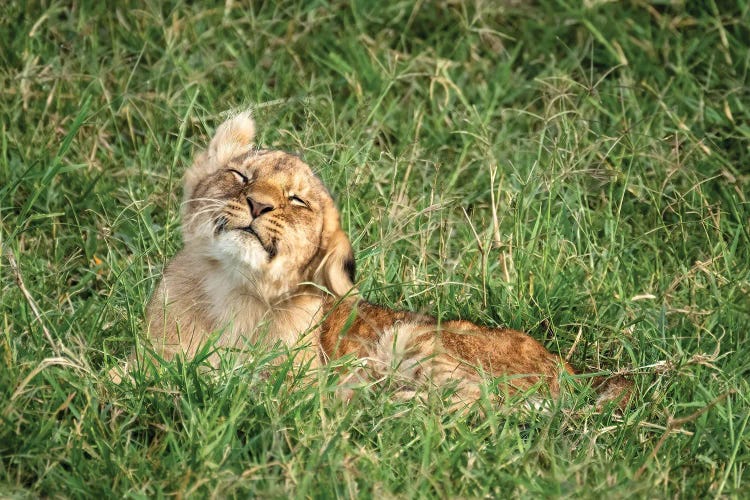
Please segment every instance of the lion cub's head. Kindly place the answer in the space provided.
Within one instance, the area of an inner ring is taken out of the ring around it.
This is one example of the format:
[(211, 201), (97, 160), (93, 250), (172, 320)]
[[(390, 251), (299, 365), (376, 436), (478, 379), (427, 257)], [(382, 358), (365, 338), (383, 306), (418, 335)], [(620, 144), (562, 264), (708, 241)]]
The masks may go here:
[(340, 227), (339, 214), (328, 191), (306, 163), (296, 156), (280, 151), (257, 149), (252, 145), (256, 126), (247, 111), (229, 119), (218, 128), (207, 150), (199, 155), (184, 176), (183, 229), (186, 251), (219, 266), (220, 272), (226, 272), (227, 286), (246, 286), (247, 292), (268, 301), (294, 293), (302, 283), (312, 282), (325, 287), (336, 295), (343, 295), (353, 287), (355, 265), (351, 246), (347, 237)]

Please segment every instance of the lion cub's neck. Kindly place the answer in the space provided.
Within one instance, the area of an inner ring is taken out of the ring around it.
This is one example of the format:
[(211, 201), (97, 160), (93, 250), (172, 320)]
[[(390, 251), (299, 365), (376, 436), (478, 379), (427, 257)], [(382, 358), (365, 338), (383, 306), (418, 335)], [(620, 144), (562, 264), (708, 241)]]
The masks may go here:
[(274, 296), (273, 283), (260, 283), (216, 263), (214, 269), (203, 276), (200, 285), (204, 295), (208, 314), (212, 319), (214, 328), (227, 328), (218, 343), (224, 346), (237, 346), (246, 341), (254, 342), (263, 339), (272, 344), (278, 340), (291, 347), (297, 343), (301, 335), (310, 330), (319, 319), (322, 302), (321, 294), (304, 288)]

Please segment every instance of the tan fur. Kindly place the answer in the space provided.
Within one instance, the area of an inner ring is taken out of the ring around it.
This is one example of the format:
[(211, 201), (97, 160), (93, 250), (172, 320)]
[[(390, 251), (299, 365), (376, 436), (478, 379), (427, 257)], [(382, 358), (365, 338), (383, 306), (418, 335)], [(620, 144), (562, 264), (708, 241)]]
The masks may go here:
[(253, 148), (255, 126), (248, 113), (242, 113), (220, 125), (206, 152), (200, 153), (184, 176), (183, 228), (184, 246), (167, 267), (147, 309), (148, 331), (154, 349), (168, 359), (180, 352), (190, 357), (213, 334), (218, 334), (217, 346), (236, 349), (261, 341), (271, 344), (278, 342), (290, 347), (304, 346), (302, 359), (316, 365), (350, 354), (361, 362), (356, 376), (372, 381), (394, 376), (404, 397), (411, 397), (428, 386), (453, 386), (458, 399), (469, 403), (478, 397), (483, 374), (499, 377), (505, 392), (525, 391), (538, 384), (552, 398), (559, 393), (558, 377), (562, 371), (573, 372), (570, 366), (525, 333), (512, 330), (481, 327), (467, 321), (438, 322), (433, 318), (409, 312), (397, 312), (361, 301), (354, 286), (354, 260), (350, 243), (340, 226), (338, 212), (328, 191), (303, 161), (288, 153)]

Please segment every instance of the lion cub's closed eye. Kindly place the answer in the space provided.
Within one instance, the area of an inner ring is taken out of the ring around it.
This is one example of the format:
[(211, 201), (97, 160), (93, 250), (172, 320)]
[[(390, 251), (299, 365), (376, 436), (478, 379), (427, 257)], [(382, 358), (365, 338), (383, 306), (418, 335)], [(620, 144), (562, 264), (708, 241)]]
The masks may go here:
[(254, 146), (255, 125), (248, 112), (239, 114), (219, 126), (206, 151), (199, 153), (184, 176), (182, 215), (183, 248), (168, 265), (147, 309), (148, 334), (155, 349), (168, 358), (179, 352), (190, 357), (211, 334), (219, 331), (218, 346), (243, 350), (261, 340), (270, 345), (280, 341), (290, 347), (303, 346), (304, 360), (318, 366), (338, 357), (352, 354), (362, 361), (361, 368), (348, 376), (377, 380), (386, 375), (398, 378), (399, 397), (411, 397), (431, 386), (455, 387), (455, 399), (469, 403), (478, 397), (482, 373), (498, 377), (504, 390), (511, 393), (540, 385), (542, 395), (557, 396), (559, 373), (573, 369), (529, 336), (516, 330), (484, 328), (467, 321), (443, 321), (410, 312), (388, 310), (360, 299), (355, 288), (355, 262), (349, 239), (340, 226), (339, 212), (323, 183), (299, 157), (280, 151), (259, 149)]

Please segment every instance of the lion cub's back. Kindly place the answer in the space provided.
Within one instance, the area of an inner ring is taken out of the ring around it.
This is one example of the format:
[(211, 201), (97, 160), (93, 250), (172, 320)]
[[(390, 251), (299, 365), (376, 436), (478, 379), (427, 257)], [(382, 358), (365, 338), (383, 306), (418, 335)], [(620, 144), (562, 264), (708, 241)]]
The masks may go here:
[(350, 354), (375, 364), (374, 368), (395, 370), (406, 376), (442, 382), (449, 379), (462, 381), (477, 380), (480, 370), (495, 376), (507, 376), (510, 392), (516, 389), (525, 389), (539, 382), (545, 382), (553, 395), (559, 391), (558, 376), (562, 369), (572, 373), (569, 365), (545, 349), (542, 345), (527, 334), (514, 330), (483, 327), (467, 321), (450, 321), (439, 323), (432, 317), (404, 311), (395, 311), (364, 302), (351, 299), (331, 304), (320, 331), (320, 348), (327, 358), (336, 358)]
[(510, 329), (498, 329), (479, 326), (467, 321), (450, 321), (441, 324), (440, 339), (445, 350), (460, 359), (474, 365), (495, 376), (508, 376), (510, 385), (522, 389), (527, 388), (541, 381), (546, 383), (553, 394), (559, 391), (558, 377), (562, 369), (572, 374), (574, 370), (558, 356), (551, 353), (537, 341), (526, 333)]

